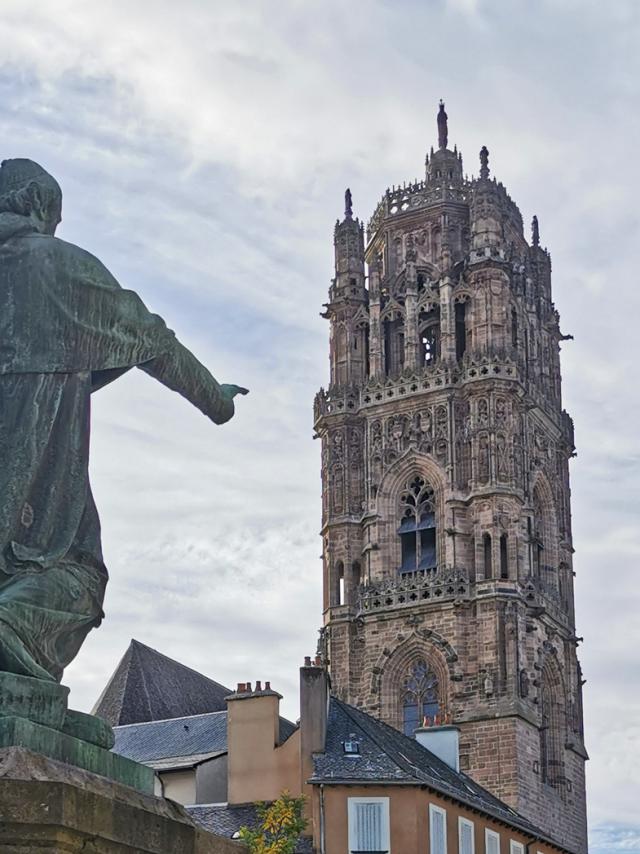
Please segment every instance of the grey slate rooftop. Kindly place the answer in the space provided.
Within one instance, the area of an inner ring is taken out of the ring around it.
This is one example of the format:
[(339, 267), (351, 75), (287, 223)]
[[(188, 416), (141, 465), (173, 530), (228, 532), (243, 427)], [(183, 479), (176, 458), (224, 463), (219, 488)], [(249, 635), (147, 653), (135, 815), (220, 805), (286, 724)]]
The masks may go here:
[(92, 711), (96, 715), (106, 720), (113, 726), (125, 725), (145, 721), (156, 721), (226, 710), (225, 698), (232, 692), (228, 688), (145, 645), (133, 639), (126, 652)]
[[(157, 765), (164, 760), (180, 758), (190, 760), (187, 764), (196, 764), (198, 759), (207, 758), (227, 750), (227, 711), (220, 711), (207, 714), (158, 721), (137, 723), (114, 728), (115, 739), (114, 752), (140, 763)], [(177, 767), (174, 762), (171, 767)]]
[[(259, 824), (259, 819), (254, 805), (246, 805), (230, 806), (226, 804), (213, 804), (207, 805), (189, 806), (187, 810), (194, 820), (206, 830), (228, 838), (233, 838), (234, 834), (244, 825), (254, 830)], [(295, 854), (312, 854), (312, 838), (304, 837), (299, 840), (295, 850)]]
[[(330, 703), (325, 753), (314, 754), (314, 767), (313, 782), (328, 784), (349, 783), (389, 783), (411, 785), (426, 785), (439, 792), (522, 830), (546, 839), (557, 845), (555, 841), (462, 772), (457, 772), (424, 747), (418, 742), (358, 709), (332, 697)], [(359, 741), (359, 755), (355, 756), (344, 753), (343, 741)]]
[[(114, 728), (115, 739), (114, 752), (138, 762), (151, 765), (158, 770), (181, 767), (189, 767), (214, 756), (227, 751), (227, 710), (219, 712), (125, 725)], [(287, 739), (296, 728), (294, 724), (281, 717), (279, 728), (279, 739), (281, 743)]]

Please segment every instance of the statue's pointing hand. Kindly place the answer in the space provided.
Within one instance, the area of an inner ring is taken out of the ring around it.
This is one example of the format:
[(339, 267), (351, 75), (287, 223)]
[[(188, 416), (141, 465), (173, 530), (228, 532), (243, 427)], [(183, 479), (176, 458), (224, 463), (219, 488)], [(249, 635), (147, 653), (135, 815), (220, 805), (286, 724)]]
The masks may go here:
[(222, 412), (224, 413), (221, 417), (217, 417), (213, 419), (218, 424), (224, 423), (233, 417), (235, 410), (233, 399), (238, 395), (244, 395), (248, 394), (248, 389), (234, 384), (221, 384), (220, 389), (223, 401)]
[(231, 400), (237, 395), (239, 394), (244, 396), (248, 394), (249, 390), (243, 387), (237, 385), (231, 384), (222, 384), (221, 388), (225, 397)]

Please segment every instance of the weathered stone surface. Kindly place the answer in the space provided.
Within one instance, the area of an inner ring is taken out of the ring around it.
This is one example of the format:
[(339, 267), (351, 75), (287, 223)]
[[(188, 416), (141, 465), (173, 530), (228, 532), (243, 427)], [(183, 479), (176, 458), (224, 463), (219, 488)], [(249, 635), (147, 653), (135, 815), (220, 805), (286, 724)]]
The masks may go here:
[(113, 753), (108, 750), (59, 731), (16, 717), (0, 717), (0, 748), (20, 747), (25, 748), (49, 758), (85, 770), (146, 793), (153, 794), (155, 776), (152, 769)]
[(76, 768), (72, 768), (20, 748), (0, 749), (0, 850), (5, 854), (74, 854), (79, 851), (85, 854), (224, 854), (239, 854), (246, 848), (238, 843), (209, 834), (195, 825), (184, 809), (174, 802), (145, 795)]

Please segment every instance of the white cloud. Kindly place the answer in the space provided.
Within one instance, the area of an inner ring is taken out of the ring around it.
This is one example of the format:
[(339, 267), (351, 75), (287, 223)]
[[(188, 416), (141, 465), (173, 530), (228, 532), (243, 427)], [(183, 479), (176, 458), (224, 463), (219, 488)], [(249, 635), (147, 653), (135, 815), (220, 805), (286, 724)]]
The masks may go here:
[(315, 4), (250, 0), (241, 4), (61, 0), (28, 8), (15, 0), (3, 0), (0, 34), (0, 125), (7, 155), (34, 156), (60, 177), (65, 193), (63, 236), (92, 250), (166, 318), (221, 379), (245, 383), (253, 389), (233, 423), (217, 430), (184, 402), (135, 371), (95, 397), (92, 473), (111, 575), (106, 618), (67, 673), (76, 705), (89, 707), (133, 635), (224, 682), (268, 677), (289, 696), (288, 714), (295, 716), (296, 666), (315, 643), (315, 627), (320, 623), (319, 452), (311, 437), (312, 394), (326, 378), (326, 327), (318, 317), (331, 273), (331, 230), (347, 183), (353, 190), (357, 213), (366, 218), (387, 186), (420, 175), (425, 150), (435, 139), (435, 103), (446, 98), (451, 138), (463, 151), (467, 172), (477, 171), (477, 151), (487, 143), (493, 170), (520, 205), (526, 224), (536, 212), (553, 256), (555, 298), (572, 341), (563, 346), (566, 405), (575, 418), (579, 455), (572, 467), (579, 632), (584, 635), (590, 805), (596, 851), (638, 850), (637, 801), (630, 759), (638, 744), (637, 611), (638, 422), (635, 247), (638, 240), (638, 42), (640, 6), (632, 0), (607, 5), (579, 0), (500, 3), (478, 0), (420, 3)]

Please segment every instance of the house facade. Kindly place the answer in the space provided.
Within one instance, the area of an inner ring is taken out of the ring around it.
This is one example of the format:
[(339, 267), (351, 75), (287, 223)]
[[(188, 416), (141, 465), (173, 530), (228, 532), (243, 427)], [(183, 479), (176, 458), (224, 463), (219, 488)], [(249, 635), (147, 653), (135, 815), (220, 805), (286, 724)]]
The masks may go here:
[(454, 854), (555, 854), (569, 850), (485, 789), (459, 769), (459, 729), (450, 725), (420, 727), (413, 738), (330, 694), (328, 672), (319, 658), (306, 660), (300, 671), (300, 720), (295, 726), (279, 716), (280, 695), (268, 685), (242, 683), (228, 696), (226, 711), (115, 726), (116, 752), (153, 766), (158, 775), (158, 793), (184, 804), (195, 820), (208, 830), (234, 839), (241, 826), (258, 823), (255, 802), (276, 800), (284, 790), (306, 797), (308, 829), (297, 850), (322, 854), (342, 854), (360, 852)]

